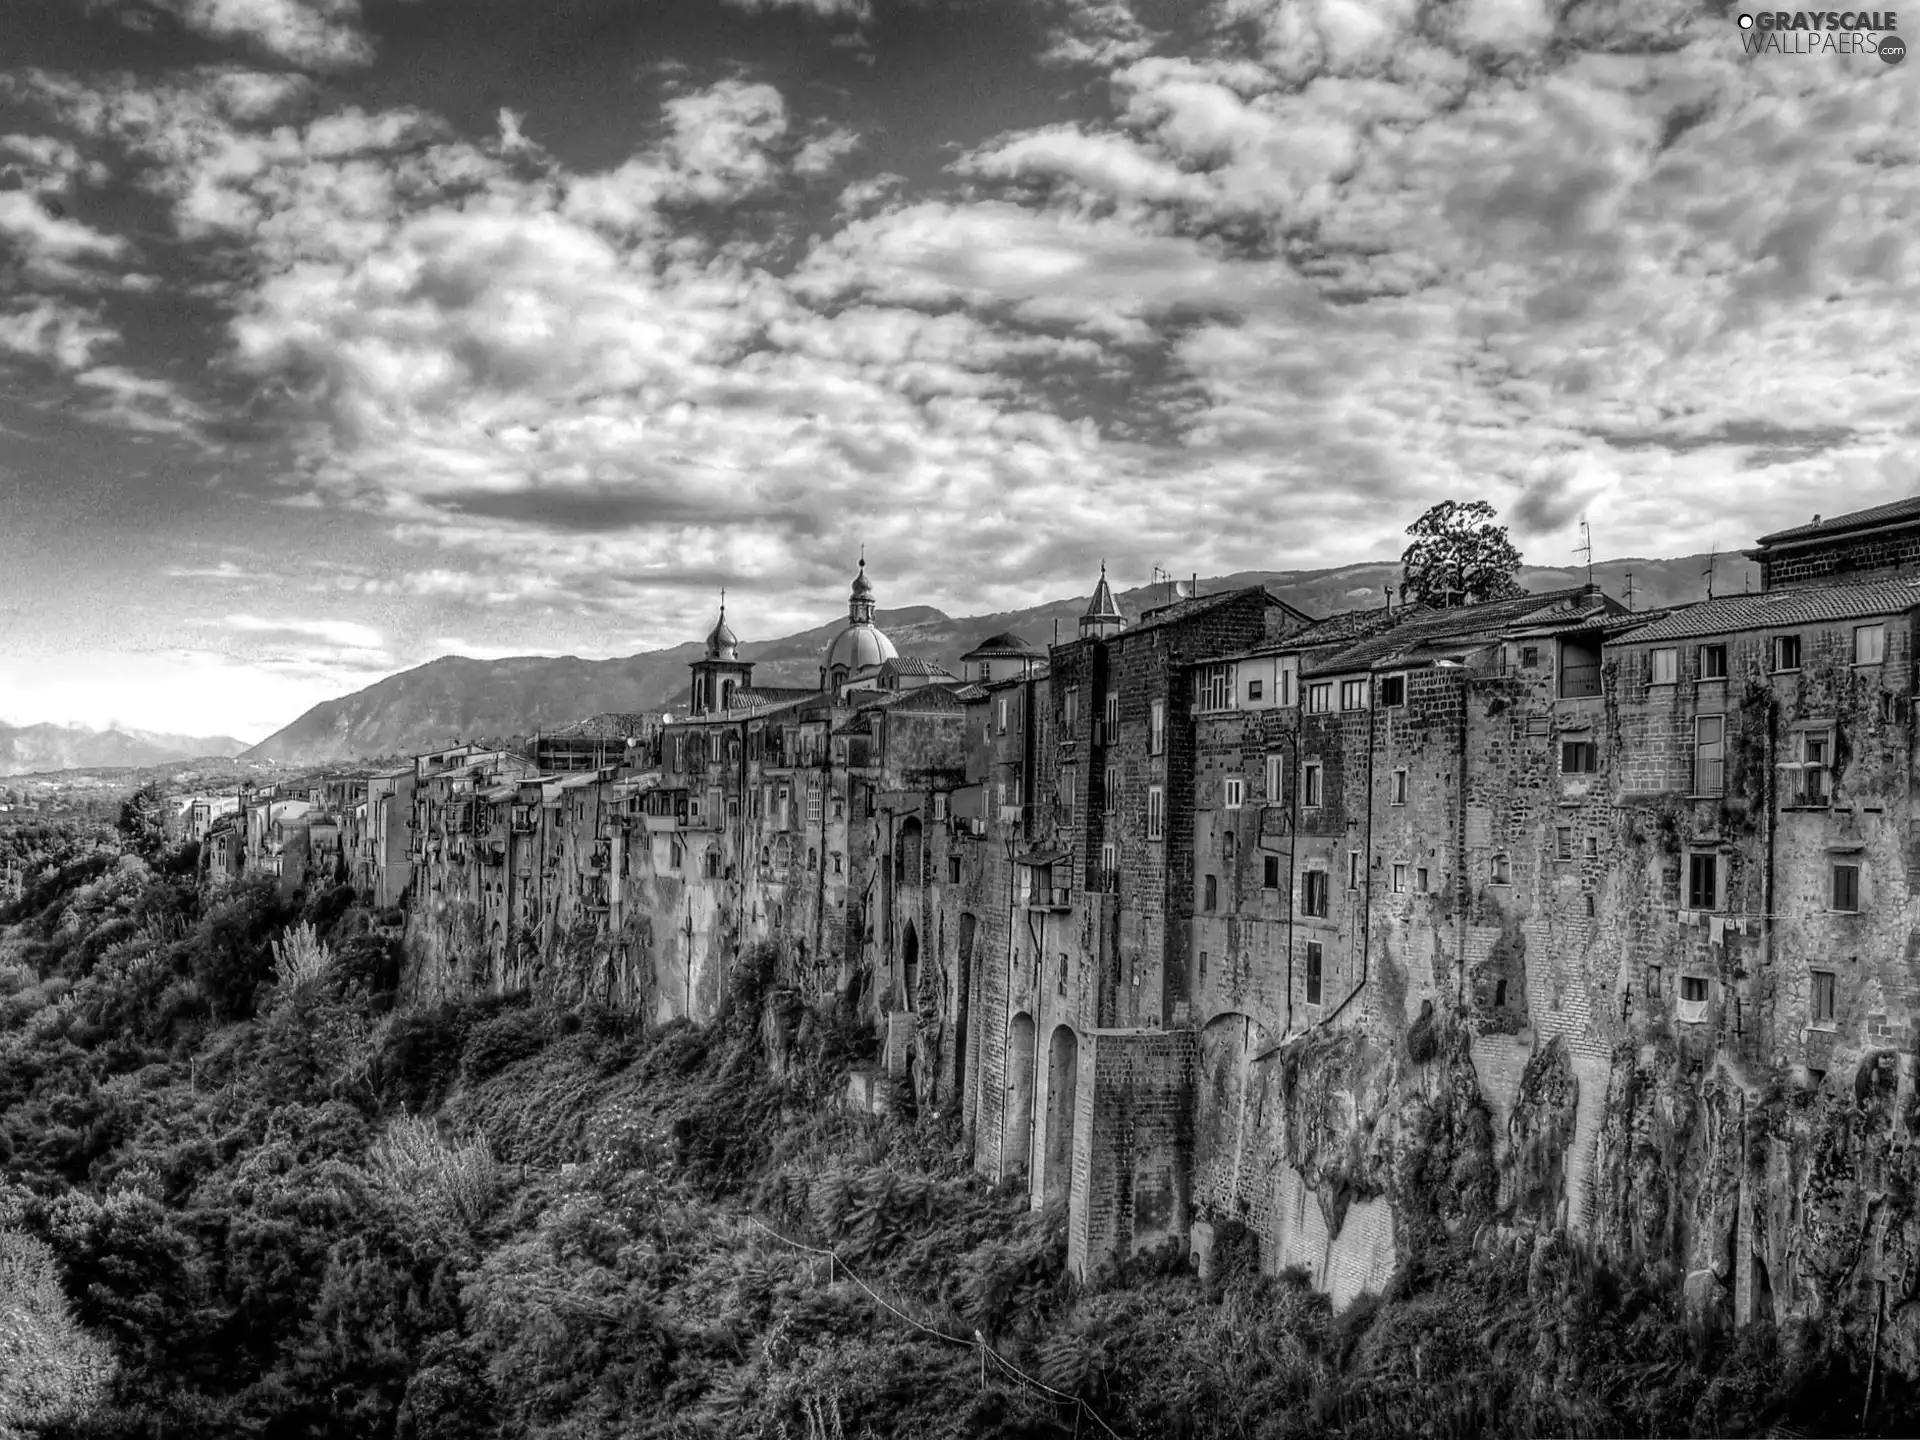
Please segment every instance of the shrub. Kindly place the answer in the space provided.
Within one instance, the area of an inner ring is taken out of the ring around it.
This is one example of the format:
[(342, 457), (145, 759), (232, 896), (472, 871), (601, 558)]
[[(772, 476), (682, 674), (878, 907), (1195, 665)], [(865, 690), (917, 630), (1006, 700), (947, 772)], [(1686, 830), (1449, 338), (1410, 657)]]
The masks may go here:
[(466, 1040), (461, 1068), (464, 1078), (470, 1082), (487, 1078), (517, 1062), (540, 1052), (547, 1044), (551, 1034), (547, 1015), (534, 1008), (506, 1011), (474, 1026)]

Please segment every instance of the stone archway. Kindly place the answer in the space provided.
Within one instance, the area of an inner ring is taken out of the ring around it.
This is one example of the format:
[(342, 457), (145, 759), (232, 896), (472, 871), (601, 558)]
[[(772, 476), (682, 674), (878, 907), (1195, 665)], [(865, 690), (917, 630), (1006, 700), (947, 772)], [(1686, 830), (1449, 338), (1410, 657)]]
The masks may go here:
[(1012, 1017), (1008, 1036), (1005, 1071), (1006, 1087), (1002, 1112), (1001, 1157), (1000, 1172), (1003, 1178), (1026, 1175), (1029, 1169), (1033, 1122), (1033, 1089), (1035, 1050), (1035, 1026), (1031, 1016), (1023, 1012)]
[(1049, 1049), (1048, 1087), (1043, 1184), (1043, 1198), (1046, 1203), (1067, 1202), (1071, 1195), (1078, 1066), (1078, 1038), (1072, 1027), (1063, 1023), (1055, 1027)]
[(900, 1009), (910, 1011), (918, 1010), (919, 980), (919, 943), (916, 928), (912, 921), (908, 921), (905, 927), (901, 945), (901, 976), (903, 988)]

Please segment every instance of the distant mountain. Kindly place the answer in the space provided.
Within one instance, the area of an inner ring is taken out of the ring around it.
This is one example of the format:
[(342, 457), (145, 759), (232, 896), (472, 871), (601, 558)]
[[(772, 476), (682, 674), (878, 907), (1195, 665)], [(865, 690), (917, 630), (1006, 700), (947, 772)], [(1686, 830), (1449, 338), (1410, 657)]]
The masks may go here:
[[(602, 661), (537, 656), (487, 661), (447, 656), (315, 707), (240, 758), (291, 764), (312, 764), (363, 756), (412, 754), (461, 740), (556, 729), (599, 712), (677, 711), (686, 704), (690, 663), (702, 653), (700, 640), (667, 649)], [(958, 675), (960, 656), (991, 635), (1011, 629), (1041, 646), (1074, 637), (1089, 597), (1080, 595), (1021, 610), (955, 619), (927, 606), (878, 611), (875, 618), (901, 652), (936, 660)], [(1397, 560), (1314, 571), (1248, 572), (1199, 580), (1201, 594), (1260, 583), (1311, 615), (1386, 604), (1385, 586), (1400, 581)], [(1625, 559), (1594, 564), (1592, 578), (1610, 594), (1624, 599), (1630, 572), (1635, 609), (1661, 608), (1705, 597), (1708, 556), (1669, 559)], [(826, 644), (846, 622), (838, 619), (799, 634), (740, 645), (742, 655), (755, 662), (754, 683), (771, 686), (813, 685)], [(1757, 585), (1757, 568), (1742, 557), (1722, 555), (1714, 562), (1717, 594)], [(1524, 567), (1519, 578), (1529, 590), (1548, 591), (1586, 581), (1584, 568)], [(1167, 585), (1130, 590), (1116, 596), (1129, 619), (1169, 597)]]
[(232, 757), (247, 748), (246, 742), (230, 737), (192, 737), (123, 728), (99, 730), (77, 725), (36, 724), (24, 726), (0, 725), (0, 777), (83, 768), (147, 766), (211, 756)]

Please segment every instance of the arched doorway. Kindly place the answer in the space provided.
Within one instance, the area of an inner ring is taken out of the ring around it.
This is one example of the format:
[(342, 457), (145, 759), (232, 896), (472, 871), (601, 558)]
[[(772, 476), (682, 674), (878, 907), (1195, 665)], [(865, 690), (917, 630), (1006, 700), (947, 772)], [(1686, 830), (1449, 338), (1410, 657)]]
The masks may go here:
[(1055, 1028), (1050, 1045), (1045, 1143), (1044, 1200), (1048, 1204), (1069, 1199), (1072, 1185), (1072, 1164), (1077, 1087), (1078, 1053), (1077, 1036), (1070, 1026), (1062, 1023)]
[(1014, 1016), (1009, 1029), (1005, 1072), (1006, 1077), (1001, 1144), (1001, 1178), (1025, 1175), (1028, 1171), (1032, 1136), (1035, 1045), (1035, 1026), (1031, 1017), (1023, 1012)]
[(901, 948), (901, 969), (903, 993), (899, 1008), (905, 1010), (918, 1010), (919, 944), (915, 925), (910, 920), (905, 927)]

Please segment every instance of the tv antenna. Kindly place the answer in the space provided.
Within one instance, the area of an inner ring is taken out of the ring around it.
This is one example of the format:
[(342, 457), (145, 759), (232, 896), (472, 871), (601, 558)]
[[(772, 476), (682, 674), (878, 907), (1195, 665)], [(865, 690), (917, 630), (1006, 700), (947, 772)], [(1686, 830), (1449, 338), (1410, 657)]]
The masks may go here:
[(1584, 554), (1587, 583), (1590, 588), (1593, 582), (1592, 565), (1592, 549), (1590, 529), (1584, 513), (1579, 520), (1582, 543), (1575, 547), (1575, 554)]
[(1703, 573), (1706, 579), (1706, 598), (1710, 600), (1713, 596), (1714, 571), (1717, 558), (1717, 539), (1711, 547), (1706, 567)]
[(1634, 573), (1631, 569), (1625, 572), (1625, 602), (1627, 610), (1632, 611), (1634, 607)]

